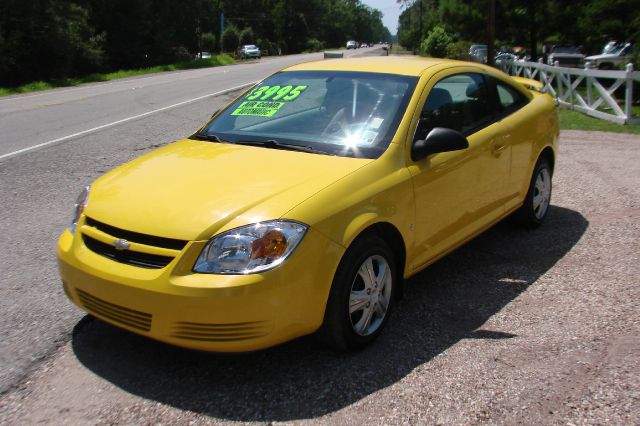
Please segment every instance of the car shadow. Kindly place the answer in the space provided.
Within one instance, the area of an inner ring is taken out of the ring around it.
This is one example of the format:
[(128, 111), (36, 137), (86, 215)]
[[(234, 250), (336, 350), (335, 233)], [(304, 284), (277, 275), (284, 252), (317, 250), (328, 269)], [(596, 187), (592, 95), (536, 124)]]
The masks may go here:
[(239, 421), (284, 421), (316, 417), (336, 411), (401, 380), (417, 367), (426, 363), (462, 339), (505, 339), (517, 337), (507, 331), (480, 329), (485, 322), (532, 285), (549, 285), (535, 282), (569, 252), (587, 230), (588, 222), (580, 213), (564, 208), (552, 206), (546, 224), (534, 231), (519, 229), (504, 221), (409, 280), (403, 300), (399, 303), (385, 331), (373, 345), (356, 354), (336, 354), (321, 347), (309, 336), (271, 349), (247, 354), (223, 355), (186, 350), (156, 342), (116, 328), (87, 316), (74, 327), (72, 346), (77, 359), (89, 370), (129, 393), (178, 408), (218, 418)]

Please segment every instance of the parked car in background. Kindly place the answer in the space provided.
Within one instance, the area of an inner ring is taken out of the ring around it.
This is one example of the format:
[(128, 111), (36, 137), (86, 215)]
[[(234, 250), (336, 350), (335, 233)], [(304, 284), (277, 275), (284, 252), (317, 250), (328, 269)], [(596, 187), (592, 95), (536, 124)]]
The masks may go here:
[(605, 45), (601, 53), (602, 54), (612, 53), (611, 52), (612, 50), (618, 46), (618, 42), (614, 40), (611, 40)]
[(196, 59), (208, 59), (212, 57), (212, 54), (209, 52), (204, 51), (202, 52), (198, 52), (200, 53), (196, 54)]
[(261, 56), (261, 52), (257, 46), (253, 45), (245, 45), (240, 49), (240, 53), (239, 55), (241, 59), (254, 58), (258, 58), (258, 60)]
[[(431, 58), (344, 58), (302, 63), (273, 74), (239, 96), (191, 136), (141, 156), (101, 176), (83, 190), (72, 211), (73, 219), (58, 241), (58, 263), (64, 291), (71, 300), (97, 318), (149, 338), (194, 349), (233, 352), (257, 350), (315, 332), (329, 345), (340, 350), (359, 350), (380, 336), (403, 290), (405, 280), (512, 213), (521, 225), (532, 228), (541, 225), (549, 211), (559, 130), (554, 100), (537, 81), (511, 77), (485, 65)], [(486, 256), (487, 262), (503, 262), (495, 256)], [(403, 323), (393, 329), (402, 332)]]
[(487, 63), (488, 53), (488, 51), (486, 47), (478, 47), (474, 49), (472, 54), (470, 54), (470, 58), (475, 62), (482, 63), (484, 64)]
[(629, 61), (633, 52), (633, 47), (629, 42), (622, 45), (616, 45), (609, 49), (608, 48), (608, 53), (586, 57), (585, 61), (588, 68), (597, 69), (608, 70), (616, 68), (621, 65), (623, 65)]
[(346, 48), (349, 49), (357, 49), (358, 45), (356, 41), (352, 40), (351, 40), (346, 43)]
[(512, 53), (501, 53), (497, 55), (496, 55), (494, 59), (494, 63), (495, 67), (502, 69), (506, 66), (506, 64), (512, 63), (520, 59), (518, 56)]
[(581, 68), (584, 67), (585, 60), (585, 56), (579, 47), (564, 45), (558, 45), (553, 47), (548, 58), (548, 65), (554, 65), (557, 61), (561, 67), (577, 67)]
[(485, 44), (475, 44), (470, 46), (468, 53), (470, 57), (473, 57), (477, 49), (482, 49), (487, 50), (488, 46)]

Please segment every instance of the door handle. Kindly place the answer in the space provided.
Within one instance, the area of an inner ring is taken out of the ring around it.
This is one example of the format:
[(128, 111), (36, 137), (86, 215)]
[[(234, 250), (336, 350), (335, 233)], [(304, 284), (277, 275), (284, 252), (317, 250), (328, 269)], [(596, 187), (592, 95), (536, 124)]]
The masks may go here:
[(493, 146), (492, 153), (497, 156), (499, 156), (507, 147), (506, 145), (498, 144), (497, 144)]

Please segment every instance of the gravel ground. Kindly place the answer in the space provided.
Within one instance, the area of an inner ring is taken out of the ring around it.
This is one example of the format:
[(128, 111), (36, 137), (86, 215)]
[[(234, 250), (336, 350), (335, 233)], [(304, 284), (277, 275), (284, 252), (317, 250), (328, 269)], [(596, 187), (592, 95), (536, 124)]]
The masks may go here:
[(183, 350), (148, 340), (86, 317), (75, 323), (70, 342), (63, 345), (0, 399), (0, 424), (214, 424), (218, 423), (363, 424), (467, 424), (471, 423), (526, 424), (640, 424), (640, 311), (637, 307), (640, 243), (640, 137), (597, 132), (563, 131), (554, 180), (553, 204), (546, 224), (536, 231), (523, 231), (503, 222), (410, 280), (404, 297), (383, 335), (374, 345), (354, 355), (338, 355), (324, 350), (308, 337), (258, 353), (226, 356)]

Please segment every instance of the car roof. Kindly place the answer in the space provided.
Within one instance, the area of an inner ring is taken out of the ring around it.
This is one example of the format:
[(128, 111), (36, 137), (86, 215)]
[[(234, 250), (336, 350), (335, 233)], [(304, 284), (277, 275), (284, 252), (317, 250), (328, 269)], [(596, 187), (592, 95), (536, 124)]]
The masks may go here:
[(282, 71), (352, 71), (384, 73), (415, 76), (419, 76), (428, 68), (445, 63), (458, 64), (464, 63), (445, 59), (429, 58), (414, 56), (401, 57), (397, 56), (390, 57), (386, 56), (379, 57), (368, 57), (320, 60), (303, 63), (286, 68)]

